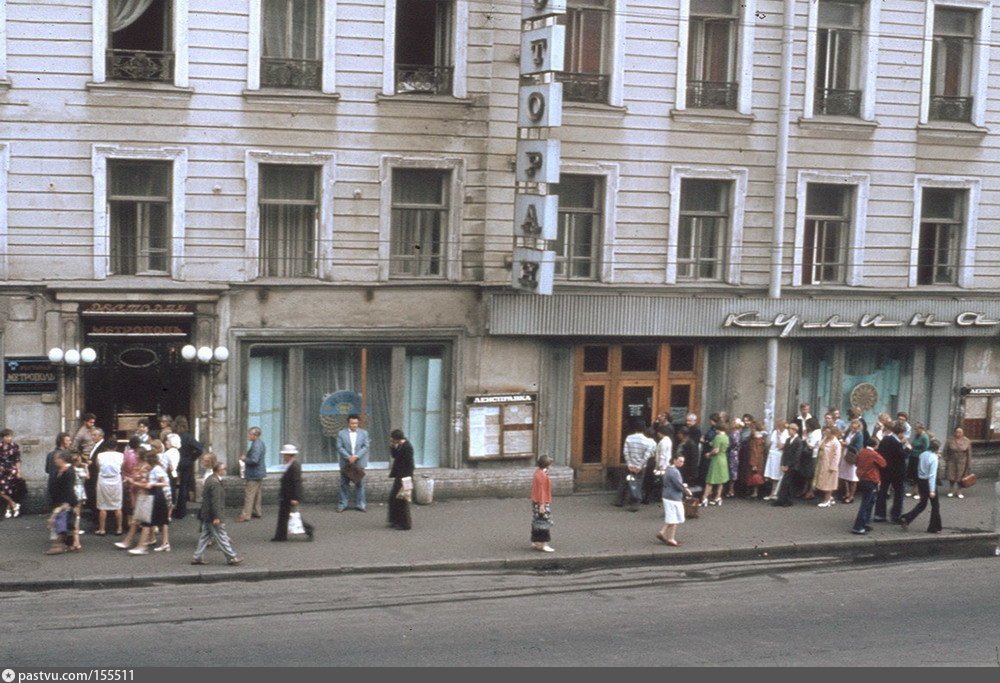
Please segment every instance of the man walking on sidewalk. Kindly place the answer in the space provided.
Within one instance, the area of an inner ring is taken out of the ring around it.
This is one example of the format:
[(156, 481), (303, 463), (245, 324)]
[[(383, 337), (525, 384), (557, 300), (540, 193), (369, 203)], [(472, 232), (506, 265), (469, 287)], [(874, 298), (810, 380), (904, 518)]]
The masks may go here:
[(872, 514), (881, 480), (881, 469), (886, 466), (886, 460), (874, 449), (878, 444), (878, 439), (870, 438), (866, 446), (858, 452), (856, 463), (856, 473), (859, 479), (857, 493), (861, 498), (859, 509), (851, 533), (858, 535), (867, 534), (871, 529), (870, 525)]
[(201, 508), (198, 515), (201, 522), (200, 537), (191, 564), (196, 565), (204, 565), (208, 563), (202, 557), (211, 540), (226, 556), (228, 565), (238, 565), (243, 561), (237, 556), (222, 522), (222, 517), (225, 505), (225, 494), (221, 479), (225, 471), (225, 464), (220, 462), (215, 464), (212, 475), (207, 478), (203, 492), (203, 499)]
[(902, 509), (904, 494), (904, 486), (906, 455), (902, 441), (902, 436), (905, 432), (905, 426), (897, 422), (892, 425), (890, 434), (886, 436), (879, 442), (878, 451), (886, 461), (886, 465), (882, 474), (882, 483), (876, 499), (874, 522), (886, 522), (887, 503), (890, 487), (893, 493), (893, 499), (889, 514), (889, 518), (893, 523), (898, 522)]
[(927, 529), (927, 533), (940, 533), (942, 529), (942, 524), (936, 490), (937, 475), (939, 458), (937, 453), (941, 445), (939, 441), (932, 439), (928, 448), (919, 454), (917, 473), (917, 483), (919, 494), (919, 502), (911, 511), (899, 517), (899, 523), (905, 531), (908, 526), (916, 517), (920, 515), (929, 503), (931, 507), (931, 515), (929, 525)]
[(248, 521), (252, 518), (262, 518), (262, 481), (266, 476), (266, 461), (265, 457), (266, 449), (264, 442), (260, 438), (262, 433), (260, 427), (251, 427), (247, 433), (250, 445), (246, 454), (240, 457), (245, 466), (244, 476), (245, 486), (243, 507), (240, 515), (235, 521), (240, 523)]
[[(302, 497), (302, 487), (301, 466), (296, 459), (298, 452), (297, 448), (291, 444), (285, 444), (280, 451), (286, 464), (286, 468), (281, 478), (280, 484), (278, 517), (275, 535), (271, 540), (275, 542), (287, 541), (288, 527), (288, 521), (291, 513), (298, 505)], [(303, 525), (309, 541), (313, 541), (314, 527), (303, 519)]]

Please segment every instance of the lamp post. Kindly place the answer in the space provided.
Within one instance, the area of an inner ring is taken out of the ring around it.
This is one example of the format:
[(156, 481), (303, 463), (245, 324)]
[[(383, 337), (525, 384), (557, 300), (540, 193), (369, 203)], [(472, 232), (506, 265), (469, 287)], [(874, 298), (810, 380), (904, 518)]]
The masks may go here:
[(230, 356), (229, 349), (221, 345), (214, 348), (207, 346), (196, 347), (190, 343), (181, 348), (180, 353), (181, 357), (185, 362), (193, 364), (201, 372), (205, 375), (202, 381), (204, 388), (204, 395), (202, 405), (203, 409), (199, 418), (194, 420), (195, 438), (201, 441), (201, 432), (200, 428), (202, 419), (210, 420), (212, 412), (211, 405), (211, 378), (217, 375), (222, 365)]
[[(76, 369), (81, 366), (89, 366), (97, 361), (97, 351), (91, 347), (86, 347), (81, 350), (71, 348), (51, 347), (47, 354), (48, 360), (59, 369), (60, 396), (66, 396), (66, 387), (70, 376), (74, 376), (72, 403), (76, 404)], [(66, 431), (66, 417), (64, 409), (61, 416), (61, 431)]]

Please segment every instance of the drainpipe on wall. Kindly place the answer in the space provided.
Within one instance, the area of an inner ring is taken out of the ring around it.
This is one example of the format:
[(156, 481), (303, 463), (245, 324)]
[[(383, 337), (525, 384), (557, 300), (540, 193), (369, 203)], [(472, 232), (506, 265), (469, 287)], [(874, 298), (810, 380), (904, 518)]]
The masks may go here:
[[(772, 235), (769, 298), (780, 299), (782, 284), (783, 244), (785, 224), (788, 165), (788, 139), (789, 135), (795, 0), (784, 0), (783, 15), (781, 61), (781, 74), (777, 118), (774, 180), (773, 231)], [(765, 428), (769, 431), (773, 428), (776, 402), (779, 338), (768, 338), (767, 343), (767, 374), (765, 380), (765, 399), (764, 414)]]

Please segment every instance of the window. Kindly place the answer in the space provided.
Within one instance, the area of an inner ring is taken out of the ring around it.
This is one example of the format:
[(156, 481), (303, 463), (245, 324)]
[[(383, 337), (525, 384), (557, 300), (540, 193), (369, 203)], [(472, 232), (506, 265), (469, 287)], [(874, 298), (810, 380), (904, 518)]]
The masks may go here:
[(390, 276), (429, 277), (445, 275), (446, 246), (449, 212), (449, 172), (432, 169), (392, 169), (392, 182)]
[(120, 275), (165, 274), (169, 271), (170, 252), (172, 167), (170, 162), (129, 160), (111, 160), (107, 162), (108, 171), (107, 198), (110, 225), (110, 273)]
[(322, 34), (323, 24), (321, 0), (262, 0), (260, 85), (272, 87), (297, 88), (317, 90), (321, 88), (323, 73)]
[(862, 91), (860, 84), (860, 71), (861, 63), (863, 6), (855, 3), (820, 0), (818, 4), (818, 24), (816, 44), (816, 75), (814, 109), (817, 114), (859, 116), (861, 112)]
[(802, 284), (825, 284), (845, 282), (848, 246), (850, 242), (853, 188), (847, 185), (810, 183), (807, 187), (802, 268)]
[(566, 25), (565, 71), (556, 76), (563, 84), (563, 97), (566, 102), (608, 102), (610, 81), (609, 67), (610, 19), (609, 0), (570, 0), (565, 16), (559, 20)]
[(687, 55), (687, 84), (686, 105), (692, 108), (713, 108), (736, 109), (738, 102), (738, 85), (736, 76), (738, 16), (735, 0), (690, 0), (690, 13)]
[(930, 98), (928, 117), (932, 120), (963, 121), (972, 121), (973, 103), (972, 93), (973, 47), (976, 30), (977, 11), (938, 7), (934, 11), (933, 45), (931, 61)]
[(558, 232), (555, 249), (555, 273), (558, 278), (591, 280), (597, 278), (601, 242), (604, 190), (602, 177), (575, 175), (563, 175), (554, 190), (559, 196), (559, 211)]
[(717, 280), (722, 278), (724, 266), (724, 251), (726, 247), (730, 220), (729, 200), (731, 183), (727, 181), (685, 178), (681, 181), (680, 214), (677, 248), (677, 279), (698, 280)]
[(260, 219), (260, 275), (266, 277), (299, 277), (315, 275), (315, 236), (320, 203), (318, 190), (319, 168), (312, 166), (272, 165), (265, 164), (260, 167), (259, 213)]
[(959, 251), (962, 238), (965, 209), (965, 192), (961, 190), (940, 188), (925, 188), (922, 195), (919, 243), (917, 259), (917, 285), (956, 284), (959, 261)]
[(395, 28), (395, 92), (400, 93), (417, 93), (441, 95), (453, 94), (454, 59), (452, 45), (453, 25), (453, 2), (449, 0), (397, 0)]
[(170, 82), (174, 80), (175, 61), (172, 30), (173, 21), (171, 0), (108, 0), (108, 32), (106, 56), (106, 74), (110, 80), (165, 81)]
[(443, 355), (440, 350), (428, 349), (406, 349), (406, 381), (404, 393), (404, 431), (414, 448), (416, 467), (436, 467), (440, 464), (443, 438), (444, 412), (443, 395)]

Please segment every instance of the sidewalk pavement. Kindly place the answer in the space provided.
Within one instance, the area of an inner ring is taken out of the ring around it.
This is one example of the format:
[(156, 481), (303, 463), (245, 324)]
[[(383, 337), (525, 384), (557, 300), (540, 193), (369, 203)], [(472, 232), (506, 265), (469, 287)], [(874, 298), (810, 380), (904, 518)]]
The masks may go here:
[[(208, 566), (190, 566), (199, 524), (194, 514), (171, 524), (171, 552), (131, 556), (113, 546), (118, 536), (82, 535), (83, 552), (51, 556), (42, 554), (49, 547), (45, 516), (32, 514), (0, 521), (0, 591), (140, 586), (156, 582), (247, 580), (387, 571), (510, 570), (575, 570), (597, 567), (816, 557), (833, 557), (863, 561), (928, 556), (966, 557), (992, 555), (997, 539), (992, 520), (994, 481), (981, 481), (961, 499), (942, 497), (943, 534), (926, 534), (929, 509), (904, 532), (897, 524), (879, 523), (868, 537), (849, 534), (858, 502), (817, 509), (815, 502), (797, 501), (792, 508), (776, 508), (766, 502), (727, 498), (722, 506), (702, 508), (700, 516), (678, 527), (679, 548), (667, 547), (654, 538), (662, 524), (662, 510), (657, 504), (641, 505), (636, 513), (612, 506), (613, 493), (605, 492), (557, 497), (553, 504), (553, 553), (538, 553), (530, 545), (530, 504), (527, 498), (444, 500), (425, 506), (412, 505), (413, 529), (405, 532), (387, 528), (386, 503), (370, 501), (367, 514), (350, 509), (338, 515), (332, 502), (302, 506), (303, 517), (316, 526), (315, 543), (296, 538), (284, 543), (269, 542), (275, 531), (276, 507), (265, 507), (264, 518), (235, 524), (235, 508), (225, 523), (243, 564), (230, 568), (218, 548), (209, 548), (205, 555)], [(914, 506), (907, 497), (904, 512)]]

